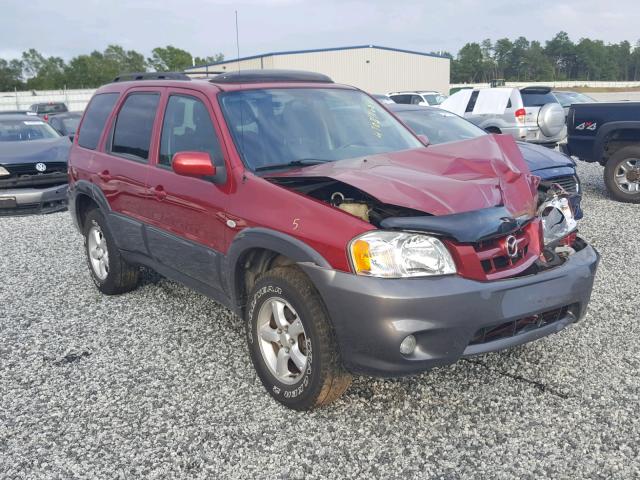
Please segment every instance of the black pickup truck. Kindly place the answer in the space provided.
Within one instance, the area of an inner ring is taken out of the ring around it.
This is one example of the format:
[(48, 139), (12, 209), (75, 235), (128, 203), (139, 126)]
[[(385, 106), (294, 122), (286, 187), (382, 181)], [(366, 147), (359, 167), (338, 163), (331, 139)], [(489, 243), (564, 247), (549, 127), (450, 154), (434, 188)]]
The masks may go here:
[(605, 167), (604, 174), (604, 181), (612, 197), (623, 202), (640, 203), (640, 102), (618, 102), (616, 103), (595, 103), (575, 104), (570, 107), (567, 117), (567, 143), (563, 146), (564, 152), (586, 162), (598, 162)]

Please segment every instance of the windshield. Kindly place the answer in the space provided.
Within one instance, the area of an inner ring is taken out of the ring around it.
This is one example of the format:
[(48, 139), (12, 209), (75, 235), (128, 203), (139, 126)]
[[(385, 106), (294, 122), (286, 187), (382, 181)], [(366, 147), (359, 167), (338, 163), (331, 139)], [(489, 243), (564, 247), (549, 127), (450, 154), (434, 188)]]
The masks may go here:
[(439, 105), (446, 100), (447, 97), (443, 95), (439, 94), (423, 94), (423, 96), (430, 106), (431, 105)]
[(60, 136), (51, 126), (44, 122), (39, 120), (0, 120), (0, 142), (25, 141), (57, 138)]
[(249, 90), (224, 93), (220, 95), (222, 109), (236, 146), (247, 167), (253, 170), (275, 165), (285, 165), (293, 162), (308, 161), (324, 162), (422, 147), (420, 141), (382, 107), (369, 96), (356, 90), (318, 88), (290, 88)]
[(72, 117), (64, 118), (61, 123), (62, 123), (62, 127), (63, 133), (67, 134), (67, 135), (75, 133), (79, 124), (81, 116), (77, 117)]
[(38, 113), (43, 114), (56, 113), (65, 112), (68, 110), (64, 104), (58, 104), (54, 103), (55, 104), (38, 104), (31, 106), (31, 110)]
[(454, 114), (443, 110), (425, 108), (420, 110), (399, 111), (395, 114), (417, 134), (426, 136), (431, 144), (438, 144), (465, 140), (481, 136), (486, 135), (485, 131), (477, 127), (473, 124)]
[(596, 101), (596, 100), (586, 95), (580, 93), (574, 92), (556, 92), (555, 94), (558, 100), (563, 107), (567, 107), (572, 104), (579, 103), (591, 103)]

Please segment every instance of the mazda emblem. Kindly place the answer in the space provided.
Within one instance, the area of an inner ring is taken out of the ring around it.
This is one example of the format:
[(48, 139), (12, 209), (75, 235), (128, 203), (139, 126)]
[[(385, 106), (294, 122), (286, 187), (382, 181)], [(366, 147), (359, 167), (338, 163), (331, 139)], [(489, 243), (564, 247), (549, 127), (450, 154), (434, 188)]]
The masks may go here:
[(518, 243), (517, 238), (513, 235), (509, 235), (506, 239), (505, 243), (506, 251), (509, 257), (513, 258), (517, 256), (518, 254)]

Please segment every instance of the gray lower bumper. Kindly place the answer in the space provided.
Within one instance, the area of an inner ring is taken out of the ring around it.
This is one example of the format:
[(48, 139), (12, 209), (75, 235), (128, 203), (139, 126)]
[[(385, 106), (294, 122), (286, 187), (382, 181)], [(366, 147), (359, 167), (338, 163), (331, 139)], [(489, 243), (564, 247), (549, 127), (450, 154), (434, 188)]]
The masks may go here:
[(17, 188), (0, 190), (0, 215), (14, 215), (38, 213), (50, 213), (66, 209), (67, 205), (67, 184), (44, 188)]
[[(573, 255), (562, 265), (534, 275), (489, 282), (480, 282), (456, 276), (413, 279), (385, 279), (365, 277), (321, 268), (308, 264), (300, 264), (317, 287), (328, 309), (338, 340), (344, 365), (352, 372), (380, 376), (398, 376), (421, 372), (435, 366), (453, 363), (461, 357), (499, 350), (531, 341), (558, 331), (584, 316), (590, 297), (599, 258), (598, 252), (589, 245)], [(489, 342), (472, 344), (472, 339), (480, 329), (498, 325), (569, 306), (562, 318), (546, 326)], [(400, 343), (410, 333), (417, 338), (417, 347), (413, 354), (406, 356), (399, 352)]]

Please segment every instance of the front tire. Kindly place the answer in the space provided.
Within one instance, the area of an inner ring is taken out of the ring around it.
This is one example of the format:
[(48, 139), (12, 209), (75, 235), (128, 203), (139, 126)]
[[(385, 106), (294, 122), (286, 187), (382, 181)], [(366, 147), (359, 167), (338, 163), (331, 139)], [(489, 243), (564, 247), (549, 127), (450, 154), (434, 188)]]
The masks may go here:
[(297, 267), (278, 267), (267, 272), (260, 277), (250, 292), (245, 318), (248, 347), (256, 372), (271, 396), (284, 405), (295, 410), (308, 410), (329, 404), (341, 396), (351, 383), (351, 375), (345, 371), (341, 363), (334, 334), (321, 298), (307, 277)]
[(99, 209), (93, 209), (87, 214), (84, 224), (85, 251), (91, 278), (98, 289), (103, 293), (109, 295), (121, 294), (133, 290), (138, 286), (139, 268), (128, 264), (122, 257), (105, 220), (104, 216)]
[(611, 195), (614, 199), (622, 202), (635, 203), (640, 203), (640, 146), (627, 146), (619, 150), (612, 155), (605, 164), (604, 175), (605, 184)]

